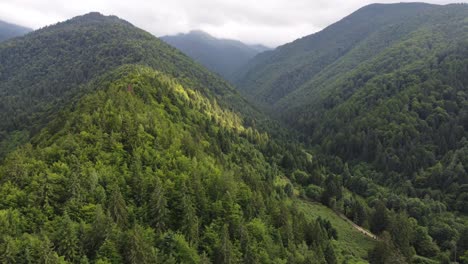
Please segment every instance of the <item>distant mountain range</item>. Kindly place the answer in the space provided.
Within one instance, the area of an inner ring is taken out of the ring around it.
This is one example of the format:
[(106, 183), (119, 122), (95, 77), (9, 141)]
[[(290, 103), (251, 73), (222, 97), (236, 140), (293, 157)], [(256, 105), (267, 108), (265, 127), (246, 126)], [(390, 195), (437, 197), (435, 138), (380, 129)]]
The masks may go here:
[(185, 34), (179, 34), (171, 36), (163, 36), (161, 39), (180, 50), (192, 58), (212, 71), (217, 73), (229, 80), (232, 80), (233, 74), (237, 71), (256, 55), (269, 49), (268, 47), (261, 45), (248, 45), (236, 40), (224, 39), (216, 38), (203, 31), (195, 30)]
[(32, 29), (13, 24), (5, 22), (0, 20), (0, 42), (11, 38), (23, 35), (31, 31), (32, 31)]

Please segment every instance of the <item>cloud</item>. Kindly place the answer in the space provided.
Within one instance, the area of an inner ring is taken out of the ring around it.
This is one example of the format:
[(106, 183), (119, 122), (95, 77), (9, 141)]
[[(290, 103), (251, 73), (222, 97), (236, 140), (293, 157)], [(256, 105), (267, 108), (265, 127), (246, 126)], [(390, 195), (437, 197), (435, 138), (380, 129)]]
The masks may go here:
[[(238, 39), (247, 43), (260, 43), (272, 46), (276, 46), (315, 32), (340, 19), (363, 6), (373, 2), (369, 0), (258, 0), (252, 1), (230, 0), (176, 0), (166, 1), (158, 0), (154, 1), (142, 0), (86, 0), (74, 1), (52, 0), (0, 0), (0, 19), (9, 22), (31, 27), (35, 29), (93, 11), (97, 11), (107, 15), (116, 15), (158, 36), (200, 29), (218, 37)], [(428, 2), (436, 4), (446, 4), (450, 2), (445, 0), (429, 0)], [(378, 2), (387, 3), (393, 2), (388, 0), (382, 0)]]

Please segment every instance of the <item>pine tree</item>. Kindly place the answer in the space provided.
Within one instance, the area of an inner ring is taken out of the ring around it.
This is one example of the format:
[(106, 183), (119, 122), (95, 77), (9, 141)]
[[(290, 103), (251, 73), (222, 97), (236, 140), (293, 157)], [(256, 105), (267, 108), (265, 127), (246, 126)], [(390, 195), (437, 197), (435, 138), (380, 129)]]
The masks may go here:
[(136, 224), (132, 229), (128, 231), (126, 235), (125, 248), (125, 257), (126, 263), (133, 264), (142, 264), (157, 263), (156, 255), (156, 251), (152, 246), (154, 242), (153, 242), (151, 238), (154, 234), (146, 235), (147, 231), (142, 227)]
[(80, 258), (79, 253), (79, 242), (78, 238), (77, 233), (76, 223), (72, 221), (69, 217), (66, 212), (63, 217), (62, 216), (55, 227), (56, 228), (54, 236), (54, 243), (56, 247), (57, 254), (64, 256), (67, 261), (73, 262), (77, 262)]
[(371, 229), (373, 233), (375, 233), (379, 234), (385, 229), (386, 229), (389, 223), (389, 218), (388, 214), (387, 209), (384, 204), (381, 201), (376, 204), (374, 213), (372, 214), (371, 223)]
[(110, 189), (110, 195), (108, 203), (108, 208), (109, 212), (115, 223), (120, 226), (126, 226), (128, 219), (127, 220), (128, 215), (125, 201), (120, 191), (120, 189), (118, 185), (117, 184), (113, 184)]
[(150, 226), (154, 228), (157, 233), (161, 233), (165, 231), (168, 212), (167, 206), (167, 202), (164, 194), (164, 190), (160, 181), (159, 178), (156, 178), (156, 182), (153, 190), (151, 194), (150, 199), (148, 206), (148, 214)]
[(114, 241), (108, 238), (104, 242), (99, 249), (97, 253), (97, 259), (100, 260), (104, 261), (107, 263), (118, 264), (123, 263), (122, 257), (118, 251), (118, 247)]
[(53, 249), (54, 246), (47, 236), (45, 234), (41, 234), (40, 237), (41, 242), (40, 245), (38, 253), (38, 259), (40, 263), (56, 264), (60, 263), (60, 260), (57, 254)]
[(99, 249), (106, 239), (109, 231), (111, 222), (112, 222), (104, 212), (101, 206), (97, 204), (96, 208), (93, 222), (91, 225), (91, 229), (87, 232), (86, 239), (86, 244), (85, 244), (87, 255), (93, 258), (95, 256), (97, 249)]
[(226, 224), (222, 226), (220, 244), (218, 247), (216, 255), (216, 263), (221, 263), (228, 264), (233, 263), (234, 259), (233, 252), (232, 246), (233, 248), (232, 242), (231, 244), (228, 228)]

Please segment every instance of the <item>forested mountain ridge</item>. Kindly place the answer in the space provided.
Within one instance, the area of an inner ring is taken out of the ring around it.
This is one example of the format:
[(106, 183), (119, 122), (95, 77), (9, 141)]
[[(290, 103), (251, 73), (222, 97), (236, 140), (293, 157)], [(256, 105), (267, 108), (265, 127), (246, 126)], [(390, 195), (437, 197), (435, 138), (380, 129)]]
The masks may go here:
[[(298, 117), (292, 124), (309, 135), (312, 141), (320, 144), (327, 153), (337, 155), (345, 160), (365, 161), (374, 164), (379, 170), (388, 172), (391, 176), (384, 180), (387, 184), (398, 185), (402, 179), (409, 180), (416, 189), (413, 194), (421, 196), (428, 195), (442, 200), (452, 209), (468, 212), (466, 192), (463, 186), (468, 183), (468, 167), (465, 159), (467, 149), (468, 99), (466, 91), (468, 84), (468, 48), (468, 20), (468, 5), (451, 5), (429, 15), (425, 26), (414, 31), (406, 38), (386, 49), (376, 56), (336, 79), (324, 81), (322, 86), (318, 81), (310, 83), (309, 89), (302, 87), (279, 103), (283, 106), (288, 105), (285, 116), (290, 114)], [(312, 98), (307, 101), (298, 101), (306, 97)]]
[[(314, 150), (314, 154), (324, 155), (324, 164), (341, 177), (344, 186), (354, 193), (361, 195), (376, 212), (402, 212), (425, 227), (439, 248), (412, 245), (418, 254), (431, 257), (440, 249), (444, 259), (456, 259), (456, 250), (450, 243), (467, 249), (464, 238), (468, 229), (465, 221), (468, 207), (468, 151), (468, 99), (467, 95), (468, 79), (468, 4), (453, 4), (443, 6), (413, 3), (384, 5), (378, 4), (367, 6), (320, 32), (259, 55), (251, 60), (236, 82), (238, 87), (247, 97), (279, 120), (302, 133), (302, 138)], [(381, 263), (383, 249), (379, 248), (369, 254), (372, 263)], [(388, 230), (370, 227), (372, 231), (384, 238)], [(436, 208), (448, 210), (455, 218), (446, 218), (449, 213), (438, 214)], [(343, 198), (330, 201), (321, 201), (332, 206)], [(401, 252), (411, 255), (411, 250), (405, 245)], [(314, 198), (314, 186), (309, 193)]]
[[(438, 6), (421, 3), (407, 3), (403, 4), (373, 4), (362, 8), (341, 20), (319, 32), (299, 39), (291, 43), (286, 44), (275, 49), (261, 54), (250, 61), (247, 67), (238, 72), (236, 79), (236, 84), (246, 95), (255, 99), (259, 103), (263, 103), (266, 108), (312, 80), (330, 65), (338, 61), (360, 45), (366, 48), (364, 52), (356, 54), (357, 58), (353, 58), (352, 64), (350, 68), (371, 57), (392, 43), (396, 34), (400, 35), (409, 32), (415, 26), (409, 25), (398, 27), (397, 25), (416, 16), (424, 19), (424, 13), (434, 9)], [(398, 29), (393, 32), (378, 33), (393, 27)]]
[(274, 183), (282, 174), (259, 150), (268, 143), (267, 135), (243, 126), (240, 118), (235, 113), (221, 108), (213, 101), (203, 96), (201, 92), (183, 87), (175, 80), (148, 67), (128, 65), (108, 73), (94, 81), (92, 85), (100, 87), (85, 95), (73, 106), (66, 109), (32, 140), (34, 145), (28, 144), (9, 154), (0, 169), (0, 261), (4, 263), (34, 261), (60, 263), (302, 263), (306, 260), (315, 263), (336, 263), (336, 258), (331, 242), (330, 227), (325, 220), (307, 220), (290, 200), (282, 188), (276, 187)]
[[(327, 220), (305, 217), (292, 200), (292, 185), (277, 184), (278, 179), (286, 177), (281, 166), (283, 146), (249, 125), (246, 119), (254, 119), (257, 113), (224, 81), (200, 66), (178, 51), (147, 33), (116, 17), (91, 13), (33, 32), (24, 37), (0, 44), (0, 78), (3, 140), (1, 149), (4, 156), (0, 163), (0, 262), (5, 263), (238, 263), (304, 263), (308, 261), (333, 264), (344, 251), (334, 254), (332, 227)], [(307, 159), (302, 152), (294, 158), (305, 166)]]
[(32, 31), (32, 29), (24, 27), (9, 23), (0, 20), (0, 42), (4, 41), (8, 39), (23, 35), (31, 31)]
[[(284, 116), (303, 136), (310, 148), (294, 139), (296, 135), (281, 127), (259, 127), (262, 117), (225, 82), (178, 51), (147, 33), (116, 17), (91, 13), (0, 44), (0, 69), (0, 95), (4, 135), (0, 150), (7, 154), (0, 161), (0, 263), (50, 262), (55, 263), (361, 263), (446, 263), (468, 259), (468, 219), (464, 213), (466, 194), (466, 142), (463, 138), (465, 110), (466, 57), (464, 8), (442, 12), (438, 23), (419, 24), (414, 31), (395, 25), (397, 36), (407, 36), (406, 41), (390, 41), (386, 29), (372, 34), (375, 51), (362, 45), (348, 53), (358, 58), (370, 57), (367, 64), (347, 59), (330, 73), (332, 86), (323, 86), (311, 105), (306, 96), (285, 108)], [(378, 236), (370, 240), (350, 225), (349, 220)], [(429, 11), (438, 6), (409, 4), (416, 9), (423, 7)], [(407, 171), (422, 165), (426, 167), (411, 174)], [(399, 160), (393, 158), (406, 152), (411, 154)], [(371, 5), (369, 10), (381, 10), (382, 5)], [(410, 157), (421, 153), (422, 161)], [(337, 69), (355, 69), (340, 74)], [(447, 47), (445, 37), (454, 41)]]
[(195, 30), (185, 34), (181, 34), (170, 36), (163, 36), (161, 39), (180, 50), (212, 71), (219, 74), (228, 80), (232, 80), (234, 74), (252, 58), (259, 53), (260, 53), (269, 49), (267, 47), (260, 45), (248, 45), (236, 40), (224, 39), (216, 38), (202, 31)]
[[(294, 127), (302, 131), (310, 141), (325, 153), (339, 156), (342, 160), (358, 162), (364, 161), (375, 165), (378, 170), (385, 172), (392, 176), (380, 181), (390, 185), (401, 183), (402, 178), (411, 182), (413, 195), (428, 195), (442, 200), (453, 209), (467, 212), (467, 201), (463, 186), (468, 183), (467, 169), (465, 160), (467, 132), (467, 99), (466, 94), (467, 80), (468, 6), (464, 4), (437, 6), (422, 4), (394, 4), (388, 5), (372, 5), (364, 8), (321, 32), (270, 52), (269, 61), (281, 60), (286, 50), (300, 54), (308, 47), (315, 51), (315, 46), (327, 44), (319, 36), (330, 34), (340, 25), (359, 29), (348, 33), (359, 35), (361, 19), (370, 11), (376, 21), (371, 24), (379, 25), (381, 21), (379, 15), (384, 14), (383, 23), (364, 37), (344, 51), (342, 55), (321, 69), (299, 63), (298, 70), (311, 74), (307, 80), (293, 73), (288, 76), (302, 80), (298, 83), (285, 76), (291, 86), (286, 94), (267, 104), (267, 108)], [(263, 97), (255, 91), (245, 90), (253, 96), (267, 103), (270, 97)], [(288, 90), (277, 83), (271, 83), (270, 89)], [(332, 54), (339, 54), (342, 49), (330, 44)], [(277, 67), (277, 63), (272, 63), (263, 68)], [(294, 62), (294, 57), (283, 63)], [(301, 43), (307, 40), (311, 41), (308, 45)], [(323, 58), (330, 58), (325, 51)], [(257, 82), (267, 81), (264, 77)]]
[(86, 88), (86, 83), (99, 75), (124, 64), (135, 63), (147, 65), (177, 78), (184, 84), (188, 84), (195, 89), (199, 89), (207, 97), (216, 98), (221, 105), (244, 111), (251, 111), (250, 107), (228, 83), (194, 62), (188, 57), (172, 47), (148, 33), (133, 26), (129, 23), (114, 16), (104, 16), (98, 13), (91, 13), (73, 19), (37, 30), (24, 37), (11, 40), (0, 44), (0, 101), (0, 135), (1, 155), (14, 147), (14, 141), (24, 142), (31, 132), (35, 133), (46, 123), (57, 110), (69, 103), (71, 99)]

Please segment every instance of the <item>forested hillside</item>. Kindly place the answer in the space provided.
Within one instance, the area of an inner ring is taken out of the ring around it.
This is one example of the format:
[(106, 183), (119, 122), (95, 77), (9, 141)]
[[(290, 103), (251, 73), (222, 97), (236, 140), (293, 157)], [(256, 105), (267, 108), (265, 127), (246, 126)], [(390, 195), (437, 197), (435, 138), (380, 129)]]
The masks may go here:
[[(325, 166), (342, 176), (344, 187), (364, 198), (375, 211), (404, 213), (421, 225), (428, 227), (428, 233), (443, 251), (450, 252), (449, 259), (461, 261), (464, 257), (456, 257), (459, 247), (467, 229), (466, 216), (468, 212), (468, 144), (468, 100), (467, 96), (468, 78), (468, 7), (465, 3), (442, 6), (422, 4), (403, 4), (381, 5), (376, 4), (365, 7), (322, 31), (260, 55), (252, 60), (237, 82), (238, 88), (252, 100), (279, 120), (302, 133), (303, 140), (314, 149), (313, 153), (323, 155)], [(434, 256), (435, 249), (428, 250), (410, 243), (419, 255)], [(385, 230), (371, 225), (371, 230), (384, 238)], [(441, 208), (453, 213), (438, 214)], [(381, 256), (370, 262), (378, 263)], [(326, 199), (321, 201), (332, 206)]]
[[(290, 114), (299, 117), (290, 123), (310, 136), (312, 142), (318, 143), (326, 153), (337, 155), (345, 160), (365, 161), (375, 165), (376, 169), (391, 175), (379, 181), (389, 185), (400, 185), (402, 179), (410, 181), (415, 191), (405, 190), (407, 194), (423, 197), (427, 195), (445, 202), (452, 209), (467, 213), (467, 199), (463, 185), (468, 183), (466, 152), (468, 109), (467, 87), (468, 83), (468, 22), (466, 18), (468, 14), (468, 5), (452, 5), (434, 13), (429, 20), (426, 27), (420, 28), (371, 59), (333, 80), (327, 80), (328, 84), (321, 85), (316, 82), (311, 83), (309, 89), (302, 87), (279, 103), (288, 108), (286, 116)], [(299, 100), (307, 97), (312, 99)]]
[[(5, 263), (333, 263), (347, 255), (354, 258), (348, 249), (335, 253), (338, 248), (331, 240), (338, 239), (337, 233), (328, 220), (307, 216), (299, 207), (293, 185), (283, 181), (291, 171), (285, 168), (283, 154), (288, 143), (273, 139), (266, 133), (255, 128), (259, 115), (229, 85), (182, 54), (145, 32), (116, 17), (105, 17), (96, 12), (39, 30), (0, 45), (1, 65), (0, 97), (3, 136), (0, 169), (0, 262)], [(310, 167), (311, 161), (298, 145), (294, 145), (294, 169)]]
[(21, 36), (33, 30), (31, 29), (5, 22), (0, 20), (0, 42), (12, 38), (19, 36)]
[(192, 31), (186, 34), (180, 34), (172, 36), (163, 36), (161, 39), (180, 50), (212, 71), (219, 74), (228, 80), (232, 80), (234, 73), (238, 71), (242, 67), (252, 58), (259, 53), (260, 53), (269, 49), (267, 47), (260, 45), (248, 45), (236, 40), (220, 39), (214, 37), (202, 31)]
[[(0, 43), (0, 194), (0, 263), (317, 263), (326, 264), (349, 263), (468, 263), (468, 99), (468, 6), (463, 5), (394, 4), (365, 7), (325, 30), (255, 57), (239, 76), (238, 86), (256, 106), (249, 103), (225, 81), (184, 54), (148, 33), (117, 17), (91, 13)], [(257, 110), (258, 105), (281, 123), (270, 120)]]
[[(408, 180), (414, 190), (405, 193), (423, 197), (427, 195), (445, 202), (451, 209), (467, 212), (464, 184), (468, 184), (466, 149), (468, 110), (466, 91), (467, 81), (468, 6), (463, 4), (443, 6), (430, 6), (422, 4), (400, 4), (396, 5), (373, 5), (366, 7), (324, 31), (280, 48), (269, 57), (272, 61), (289, 49), (300, 54), (307, 46), (316, 53), (320, 52), (314, 46), (327, 41), (319, 37), (335, 31), (341, 25), (353, 29), (370, 12), (375, 16), (381, 13), (386, 15), (368, 27), (374, 28), (382, 22), (380, 29), (369, 34), (353, 45), (348, 41), (350, 47), (340, 58), (319, 71), (313, 70), (314, 66), (303, 65), (300, 70), (308, 72), (312, 78), (296, 84), (292, 81), (286, 81), (291, 87), (287, 95), (268, 106), (272, 111), (281, 115), (291, 125), (304, 132), (308, 140), (314, 144), (318, 144), (325, 153), (337, 156), (346, 161), (367, 162), (390, 176), (378, 181), (387, 185), (400, 185), (402, 180)], [(349, 34), (357, 37), (362, 30), (350, 30)], [(287, 91), (276, 83), (269, 88)], [(402, 22), (396, 21), (402, 14), (406, 17)], [(330, 50), (338, 54), (341, 49), (336, 47)], [(269, 101), (268, 97), (259, 96), (260, 100)], [(310, 41), (310, 45), (302, 46), (305, 40)], [(392, 17), (393, 24), (388, 22), (387, 16)], [(257, 96), (255, 88), (250, 95)]]
[(259, 55), (249, 62), (248, 66), (237, 73), (236, 85), (249, 96), (268, 107), (307, 83), (327, 73), (330, 66), (337, 65), (334, 74), (326, 74), (326, 78), (333, 78), (363, 62), (381, 51), (418, 26), (418, 20), (428, 20), (425, 14), (438, 6), (421, 3), (412, 3), (410, 4), (373, 4), (362, 8), (334, 24), (315, 34), (310, 35), (279, 47), (274, 50)]
[(23, 38), (19, 38), (0, 44), (0, 115), (0, 157), (12, 149), (19, 142), (25, 142), (31, 133), (35, 133), (47, 123), (59, 109), (68, 104), (72, 98), (86, 91), (86, 84), (95, 77), (124, 64), (136, 63), (146, 65), (178, 78), (183, 84), (188, 84), (210, 98), (217, 98), (219, 103), (224, 106), (249, 111), (249, 107), (233, 88), (229, 86), (226, 82), (197, 64), (180, 52), (146, 32), (133, 26), (129, 23), (114, 16), (104, 16), (98, 13), (90, 13), (34, 32)]
[(307, 220), (290, 202), (282, 189), (275, 188), (273, 182), (279, 173), (273, 164), (269, 164), (255, 145), (265, 145), (268, 137), (242, 125), (242, 120), (232, 112), (224, 110), (197, 91), (185, 88), (175, 80), (146, 67), (125, 66), (93, 82), (96, 89), (65, 110), (33, 140), (33, 145), (27, 144), (9, 155), (0, 169), (0, 231), (0, 260), (4, 263), (35, 261), (53, 263), (275, 263), (283, 262), (304, 263), (305, 259), (314, 263), (337, 263), (325, 227), (321, 222)]

